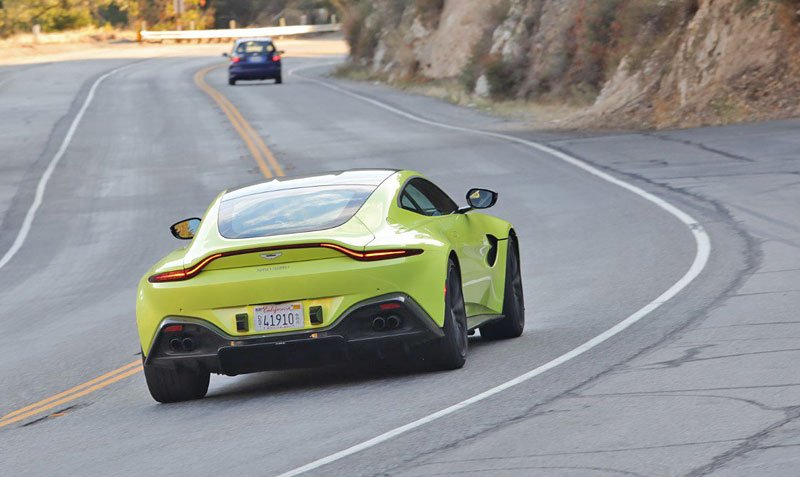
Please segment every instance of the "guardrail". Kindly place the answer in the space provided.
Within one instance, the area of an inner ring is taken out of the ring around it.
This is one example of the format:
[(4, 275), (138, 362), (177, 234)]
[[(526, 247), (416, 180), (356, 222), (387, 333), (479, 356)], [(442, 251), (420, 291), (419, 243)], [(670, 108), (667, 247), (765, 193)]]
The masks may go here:
[(288, 36), (312, 33), (332, 32), (341, 30), (341, 24), (305, 25), (284, 26), (257, 28), (218, 29), (210, 30), (151, 31), (147, 30), (140, 31), (139, 42), (161, 42), (167, 40), (181, 41), (226, 40), (248, 37), (261, 37)]

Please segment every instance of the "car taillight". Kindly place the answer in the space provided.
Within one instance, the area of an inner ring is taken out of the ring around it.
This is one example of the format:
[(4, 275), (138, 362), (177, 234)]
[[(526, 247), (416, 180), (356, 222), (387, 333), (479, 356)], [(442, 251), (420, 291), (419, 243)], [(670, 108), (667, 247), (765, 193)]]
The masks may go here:
[(363, 252), (352, 250), (332, 243), (317, 243), (313, 244), (296, 244), (273, 247), (267, 247), (239, 250), (222, 253), (217, 253), (204, 258), (195, 265), (188, 269), (169, 271), (156, 274), (147, 278), (150, 283), (161, 283), (187, 280), (199, 274), (206, 265), (221, 257), (276, 250), (321, 247), (332, 249), (340, 252), (354, 259), (361, 261), (372, 261), (413, 256), (424, 253), (422, 249), (401, 249), (379, 250)]
[(153, 275), (148, 278), (148, 281), (152, 283), (158, 283), (187, 280), (198, 274), (207, 264), (214, 260), (223, 256), (222, 252), (209, 256), (202, 260), (192, 267), (188, 269), (165, 272)]
[(272, 59), (273, 62), (277, 62), (281, 60), (281, 56), (276, 54), (276, 55), (273, 56)]
[(184, 280), (188, 278), (184, 270), (180, 270), (176, 271), (166, 272), (150, 276), (147, 280), (152, 283), (157, 283)]
[(362, 261), (371, 261), (412, 256), (421, 254), (424, 250), (416, 249), (405, 249), (383, 250), (360, 252), (348, 249), (334, 244), (323, 243), (318, 246), (333, 249), (339, 251), (352, 258)]
[(232, 63), (239, 63), (242, 59), (241, 57), (237, 56), (232, 56), (231, 59)]

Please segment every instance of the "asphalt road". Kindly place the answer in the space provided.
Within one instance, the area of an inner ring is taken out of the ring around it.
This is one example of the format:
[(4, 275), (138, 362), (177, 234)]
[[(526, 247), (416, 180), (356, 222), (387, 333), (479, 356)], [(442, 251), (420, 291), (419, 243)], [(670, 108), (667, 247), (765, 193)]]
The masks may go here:
[[(527, 309), (527, 332), (516, 340), (486, 343), (473, 338), (466, 367), (452, 372), (346, 367), (213, 378), (206, 400), (161, 406), (150, 399), (141, 372), (27, 419), (0, 428), (0, 475), (277, 475), (333, 454), (488, 390), (563, 355), (647, 305), (680, 280), (695, 259), (696, 245), (690, 228), (652, 202), (543, 152), (519, 143), (426, 124), (397, 113), (403, 111), (444, 124), (499, 132), (548, 144), (662, 198), (697, 219), (711, 238), (711, 256), (701, 275), (677, 295), (627, 329), (585, 353), (534, 378), (397, 437), (312, 470), (309, 475), (434, 475), (462, 473), (508, 475), (649, 475), (762, 474), (785, 475), (800, 468), (799, 384), (794, 364), (800, 355), (797, 305), (800, 300), (800, 121), (791, 121), (661, 133), (534, 133), (514, 122), (378, 86), (329, 80), (322, 76), (336, 58), (292, 56), (288, 47), (283, 84), (255, 83), (228, 87), (223, 69), (212, 70), (206, 81), (229, 99), (264, 140), (288, 175), (365, 166), (419, 169), (457, 199), (472, 185), (501, 191), (494, 213), (515, 223), (521, 244)], [(134, 315), (135, 284), (150, 264), (178, 245), (166, 229), (176, 219), (201, 214), (219, 190), (264, 178), (246, 145), (213, 100), (193, 83), (194, 74), (220, 58), (196, 53), (164, 58), (106, 58), (0, 69), (0, 256), (11, 247), (35, 198), (35, 189), (99, 75), (128, 64), (101, 83), (53, 173), (24, 245), (0, 271), (0, 414), (5, 415), (138, 359)], [(364, 101), (363, 96), (397, 111)]]

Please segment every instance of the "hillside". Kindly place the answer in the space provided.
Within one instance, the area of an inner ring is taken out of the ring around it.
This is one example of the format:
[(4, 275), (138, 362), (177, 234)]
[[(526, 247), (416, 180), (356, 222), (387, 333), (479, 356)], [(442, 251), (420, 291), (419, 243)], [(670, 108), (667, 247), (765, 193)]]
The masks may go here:
[(313, 23), (328, 22), (330, 13), (337, 13), (337, 0), (181, 0), (182, 11), (175, 10), (180, 3), (170, 0), (0, 0), (0, 39), (22, 34), (30, 34), (35, 24), (44, 33), (62, 32), (72, 36), (88, 29), (124, 29), (135, 30), (145, 25), (150, 29), (201, 28), (227, 28), (233, 19), (239, 26), (264, 26), (277, 25), (281, 18), (288, 24), (299, 24), (303, 20)]
[(346, 28), (353, 63), (390, 82), (425, 82), (449, 81), (474, 97), (531, 102), (560, 102), (580, 107), (565, 120), (569, 126), (639, 127), (678, 127), (799, 116), (800, 110), (800, 0), (416, 0), (405, 2), (390, 0), (357, 0), (349, 3)]

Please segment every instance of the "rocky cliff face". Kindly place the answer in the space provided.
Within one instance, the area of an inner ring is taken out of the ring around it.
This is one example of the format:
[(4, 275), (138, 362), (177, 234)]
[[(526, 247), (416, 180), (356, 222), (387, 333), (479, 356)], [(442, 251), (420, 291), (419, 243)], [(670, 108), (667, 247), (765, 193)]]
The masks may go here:
[(763, 2), (749, 6), (740, 1), (718, 0), (702, 2), (696, 13), (683, 27), (674, 31), (635, 69), (630, 67), (626, 58), (607, 80), (589, 113), (602, 118), (612, 117), (616, 114), (666, 126), (693, 125), (800, 115), (800, 3)]
[(475, 94), (502, 99), (565, 101), (586, 105), (582, 113), (567, 122), (573, 125), (656, 127), (687, 126), (800, 115), (800, 0), (361, 0), (351, 4), (347, 30), (353, 60), (392, 80), (458, 78), (465, 89)]

